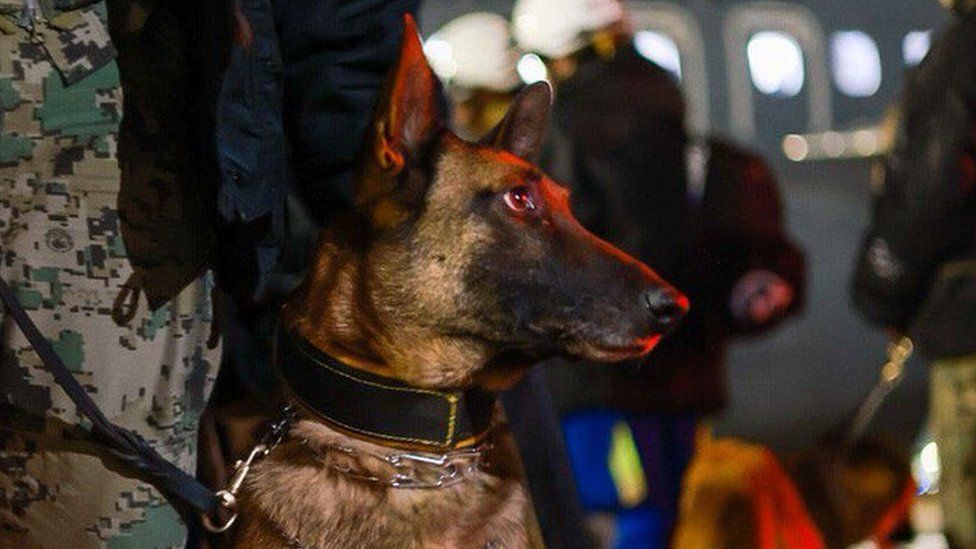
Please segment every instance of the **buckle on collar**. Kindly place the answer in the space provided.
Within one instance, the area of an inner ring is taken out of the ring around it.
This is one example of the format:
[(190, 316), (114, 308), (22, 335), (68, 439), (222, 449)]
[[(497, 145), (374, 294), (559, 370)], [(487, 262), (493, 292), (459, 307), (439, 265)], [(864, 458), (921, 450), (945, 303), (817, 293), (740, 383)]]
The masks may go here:
[(463, 441), (482, 437), (489, 429), (494, 413), (497, 395), (475, 388), (464, 390), (437, 390), (412, 387), (399, 380), (376, 375), (350, 367), (316, 348), (295, 333), (279, 327), (276, 352), (277, 368), (291, 396), (306, 409), (327, 422), (343, 430), (385, 441), (393, 445), (431, 448), (434, 455), (457, 446)]

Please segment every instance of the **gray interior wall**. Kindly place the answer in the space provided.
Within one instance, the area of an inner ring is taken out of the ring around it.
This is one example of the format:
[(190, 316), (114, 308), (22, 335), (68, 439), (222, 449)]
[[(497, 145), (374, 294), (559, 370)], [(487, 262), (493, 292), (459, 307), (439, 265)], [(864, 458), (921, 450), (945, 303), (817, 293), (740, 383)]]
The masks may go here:
[[(877, 329), (866, 325), (852, 308), (848, 296), (851, 272), (862, 230), (867, 223), (870, 203), (868, 188), (870, 162), (849, 162), (804, 164), (781, 173), (781, 192), (785, 203), (791, 234), (806, 250), (808, 265), (808, 301), (804, 313), (768, 336), (742, 341), (733, 346), (726, 375), (730, 392), (730, 406), (716, 424), (717, 432), (742, 436), (782, 449), (793, 449), (809, 443), (850, 418), (877, 378), (879, 368), (885, 358), (885, 336)], [(910, 445), (924, 423), (927, 405), (927, 373), (922, 360), (911, 361), (905, 379), (881, 409), (873, 429)]]

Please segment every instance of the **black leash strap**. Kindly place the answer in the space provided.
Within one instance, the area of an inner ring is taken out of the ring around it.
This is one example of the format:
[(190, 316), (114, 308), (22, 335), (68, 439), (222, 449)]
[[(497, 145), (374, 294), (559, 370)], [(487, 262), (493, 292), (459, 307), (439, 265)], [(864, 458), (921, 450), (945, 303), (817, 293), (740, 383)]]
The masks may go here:
[(187, 522), (195, 520), (195, 514), (187, 514), (188, 510), (208, 517), (217, 510), (218, 502), (214, 492), (193, 477), (169, 462), (147, 443), (140, 435), (114, 424), (107, 419), (95, 403), (66, 367), (49, 342), (40, 332), (6, 282), (0, 277), (0, 299), (47, 369), (76, 406), (79, 412), (90, 420), (92, 437), (106, 447), (110, 454), (121, 461), (123, 466), (133, 477), (146, 482), (158, 489), (181, 513)]

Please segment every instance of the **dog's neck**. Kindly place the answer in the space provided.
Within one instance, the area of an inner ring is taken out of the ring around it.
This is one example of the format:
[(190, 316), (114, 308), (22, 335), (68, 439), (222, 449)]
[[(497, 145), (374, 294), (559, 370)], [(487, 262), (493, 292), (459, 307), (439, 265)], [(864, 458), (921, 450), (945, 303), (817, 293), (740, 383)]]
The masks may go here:
[(372, 314), (371, 300), (367, 299), (361, 284), (363, 260), (358, 254), (351, 251), (355, 231), (351, 228), (341, 231), (330, 231), (329, 238), (322, 238), (315, 255), (315, 259), (304, 283), (283, 310), (283, 321), (287, 327), (319, 350), (350, 366), (381, 376), (394, 377), (390, 366), (383, 361), (383, 352), (378, 347), (377, 326)]
[(518, 381), (524, 373), (526, 365), (489, 367), (495, 355), (489, 344), (477, 339), (443, 335), (429, 327), (395, 321), (388, 312), (382, 320), (377, 309), (380, 299), (375, 299), (368, 285), (367, 260), (357, 239), (362, 229), (341, 225), (324, 235), (315, 254), (315, 260), (304, 285), (289, 302), (283, 313), (284, 324), (316, 348), (350, 366), (373, 374), (400, 380), (413, 387), (437, 389), (461, 389), (473, 386), (496, 392), (506, 389)]

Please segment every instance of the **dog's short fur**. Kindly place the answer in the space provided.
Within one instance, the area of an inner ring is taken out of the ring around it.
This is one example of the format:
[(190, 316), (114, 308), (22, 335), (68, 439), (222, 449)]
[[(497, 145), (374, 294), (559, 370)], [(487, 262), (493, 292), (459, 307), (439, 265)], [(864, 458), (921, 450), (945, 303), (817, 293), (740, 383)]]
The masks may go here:
[[(318, 349), (352, 367), (422, 388), (503, 390), (518, 381), (528, 364), (558, 354), (610, 361), (643, 355), (656, 344), (664, 328), (687, 310), (687, 300), (644, 265), (583, 230), (569, 211), (568, 193), (528, 161), (538, 151), (552, 95), (547, 84), (532, 85), (516, 98), (507, 116), (481, 144), (466, 143), (444, 128), (437, 97), (438, 83), (427, 65), (414, 24), (407, 17), (400, 57), (376, 112), (358, 182), (356, 209), (324, 233), (305, 284), (284, 308), (283, 324)], [(540, 544), (531, 506), (522, 485), (519, 460), (500, 409), (487, 437), (493, 445), (486, 468), (463, 482), (438, 490), (394, 489), (342, 476), (326, 466), (333, 443), (383, 454), (395, 451), (390, 444), (355, 436), (304, 413), (285, 442), (254, 468), (244, 487), (236, 545), (243, 547), (285, 547), (293, 535), (306, 547), (528, 547)], [(365, 458), (354, 465), (368, 471), (372, 465)]]

